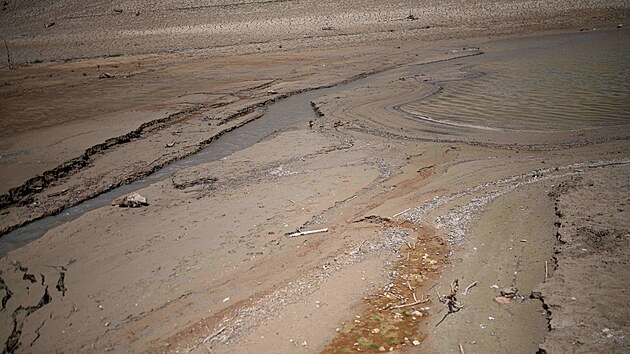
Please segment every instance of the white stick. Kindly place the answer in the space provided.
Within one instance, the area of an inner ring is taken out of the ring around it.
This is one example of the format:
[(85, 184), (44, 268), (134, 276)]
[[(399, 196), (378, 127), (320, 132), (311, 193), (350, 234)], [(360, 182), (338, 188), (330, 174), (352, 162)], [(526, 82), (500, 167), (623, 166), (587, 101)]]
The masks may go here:
[(466, 287), (464, 292), (463, 295), (466, 295), (471, 288), (477, 285), (477, 281), (475, 281)]
[(297, 232), (286, 235), (288, 237), (296, 237), (301, 236), (318, 233), (327, 232), (328, 230), (328, 228), (323, 228), (325, 229), (321, 229), (308, 231)]
[(548, 278), (548, 261), (545, 261), (545, 274), (544, 281), (546, 282)]
[(392, 308), (396, 309), (413, 306), (420, 304), (425, 303), (431, 300), (428, 299), (427, 297), (427, 299), (423, 299), (416, 301), (412, 303), (395, 306)]
[(394, 218), (403, 214), (410, 210), (412, 208), (407, 208), (409, 209), (406, 209), (392, 216), (392, 218)]
[(223, 332), (226, 328), (227, 327), (223, 327), (219, 329), (219, 330), (205, 338), (203, 341), (203, 343), (208, 343), (206, 342), (210, 341)]

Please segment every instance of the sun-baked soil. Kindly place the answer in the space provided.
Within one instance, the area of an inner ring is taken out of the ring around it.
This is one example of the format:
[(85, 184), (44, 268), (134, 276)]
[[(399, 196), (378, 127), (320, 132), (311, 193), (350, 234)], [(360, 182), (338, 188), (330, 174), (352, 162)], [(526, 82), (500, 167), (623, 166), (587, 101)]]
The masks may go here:
[[(0, 227), (3, 233), (31, 220), (57, 212), (201, 150), (273, 109), (273, 103), (307, 90), (332, 85), (332, 90), (306, 103), (309, 114), (224, 158), (196, 163), (137, 191), (148, 199), (148, 206), (127, 209), (106, 204), (46, 232), (41, 238), (0, 257), (0, 339), (4, 352), (211, 352), (215, 353), (408, 352), (583, 352), (627, 350), (628, 172), (630, 151), (628, 123), (616, 121), (575, 129), (513, 130), (420, 119), (410, 109), (427, 97), (438, 99), (445, 82), (465, 83), (482, 76), (475, 69), (515, 57), (513, 48), (536, 51), (529, 41), (553, 48), (569, 40), (602, 41), (629, 37), (623, 24), (630, 16), (625, 2), (469, 2), (278, 1), (230, 2), (104, 2), (86, 4), (71, 1), (5, 2), (0, 10), (0, 58), (6, 66), (0, 69)], [(443, 303), (457, 278), (456, 309)], [(514, 298), (496, 300), (505, 287), (517, 287)], [(317, 233), (289, 238), (296, 230), (324, 230)]]

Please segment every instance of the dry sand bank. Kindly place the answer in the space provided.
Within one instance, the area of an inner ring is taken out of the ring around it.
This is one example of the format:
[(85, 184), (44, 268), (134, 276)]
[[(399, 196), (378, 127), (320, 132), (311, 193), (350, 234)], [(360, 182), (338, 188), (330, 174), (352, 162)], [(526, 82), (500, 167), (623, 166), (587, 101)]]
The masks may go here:
[[(230, 1), (189, 1), (185, 3), (166, 1), (143, 2), (137, 1), (107, 1), (85, 4), (73, 0), (49, 1), (7, 1), (0, 13), (0, 34), (6, 39), (11, 61), (18, 65), (28, 62), (104, 56), (112, 56), (213, 48), (215, 52), (238, 53), (257, 50), (274, 51), (281, 45), (286, 49), (317, 47), (333, 42), (342, 45), (420, 37), (427, 40), (474, 37), (555, 29), (610, 26), (628, 17), (627, 4), (623, 1), (589, 1), (585, 2), (559, 1), (548, 2), (536, 1), (425, 1), (421, 3), (405, 0), (378, 2), (365, 0), (343, 1)], [(6, 46), (1, 46), (0, 59), (7, 63)]]
[[(149, 199), (149, 207), (132, 209), (103, 206), (49, 231), (41, 238), (0, 258), (0, 339), (6, 352), (50, 351), (280, 353), (381, 351), (428, 352), (501, 352), (628, 351), (627, 304), (628, 224), (628, 124), (618, 123), (570, 131), (517, 131), (419, 120), (408, 114), (410, 105), (433, 94), (440, 83), (473, 78), (465, 68), (484, 61), (483, 49), (498, 49), (477, 36), (545, 30), (611, 26), (628, 18), (628, 5), (592, 2), (576, 7), (567, 3), (495, 2), (488, 4), (439, 2), (419, 9), (407, 3), (352, 2), (352, 6), (326, 2), (277, 1), (254, 3), (195, 3), (183, 10), (159, 2), (144, 10), (129, 1), (122, 5), (106, 3), (80, 11), (71, 2), (56, 2), (50, 11), (11, 2), (0, 16), (12, 18), (0, 30), (15, 29), (7, 43), (19, 50), (15, 62), (33, 60), (35, 51), (46, 60), (117, 53), (130, 54), (213, 47), (207, 50), (44, 63), (1, 71), (3, 103), (2, 171), (2, 193), (27, 179), (82, 155), (71, 167), (46, 181), (37, 180), (4, 201), (0, 222), (4, 229), (73, 204), (198, 150), (209, 138), (266, 112), (269, 103), (292, 93), (380, 73), (313, 100), (318, 117), (286, 126), (254, 145), (221, 159), (184, 169), (139, 191)], [(435, 292), (447, 295), (452, 280), (459, 278), (461, 310), (449, 314)], [(502, 306), (494, 301), (501, 287), (518, 287), (518, 296)], [(328, 228), (327, 232), (288, 238), (287, 232)], [(115, 32), (130, 41), (122, 44), (101, 39)], [(43, 29), (33, 25), (53, 16), (56, 25)], [(257, 21), (241, 22), (246, 11), (257, 11)], [(281, 23), (300, 31), (277, 35)], [(559, 36), (532, 37), (553, 44)], [(194, 36), (214, 27), (211, 38)], [(115, 73), (115, 78), (97, 79), (102, 72)], [(205, 23), (210, 12), (222, 21)], [(308, 21), (296, 14), (317, 13)], [(150, 24), (162, 18), (159, 31)], [(408, 8), (420, 18), (410, 21)], [(428, 301), (413, 305), (414, 296)], [(92, 146), (117, 136), (95, 150)], [(466, 285), (478, 282), (464, 295)]]

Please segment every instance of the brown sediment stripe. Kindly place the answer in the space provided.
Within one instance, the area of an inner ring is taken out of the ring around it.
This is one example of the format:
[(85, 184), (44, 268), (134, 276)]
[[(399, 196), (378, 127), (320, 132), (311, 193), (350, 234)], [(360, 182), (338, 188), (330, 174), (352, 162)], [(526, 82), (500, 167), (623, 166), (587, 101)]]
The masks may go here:
[(419, 226), (408, 222), (393, 225), (417, 234), (414, 243), (409, 243), (398, 251), (399, 258), (389, 270), (390, 281), (381, 292), (366, 297), (361, 305), (365, 309), (352, 318), (340, 324), (336, 336), (322, 353), (356, 352), (355, 351), (376, 353), (407, 348), (420, 345), (429, 333), (426, 327), (429, 307), (437, 306), (439, 302), (436, 296), (430, 296), (429, 291), (438, 277), (443, 266), (448, 263), (447, 252), (448, 246), (438, 238), (432, 228)]

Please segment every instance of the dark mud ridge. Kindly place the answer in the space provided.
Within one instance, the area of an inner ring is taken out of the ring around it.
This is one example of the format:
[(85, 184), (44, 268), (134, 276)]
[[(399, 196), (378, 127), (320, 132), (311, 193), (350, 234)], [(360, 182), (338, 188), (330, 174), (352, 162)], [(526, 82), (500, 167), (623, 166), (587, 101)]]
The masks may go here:
[(630, 293), (630, 279), (627, 274), (630, 264), (630, 219), (628, 215), (628, 197), (630, 190), (630, 166), (611, 165), (586, 172), (583, 176), (574, 177), (559, 184), (549, 195), (555, 198), (557, 231), (555, 253), (550, 269), (551, 276), (532, 293), (533, 297), (540, 298), (548, 314), (549, 322), (549, 332), (540, 347), (539, 353), (589, 352), (630, 352), (630, 338), (626, 332), (630, 321)]

